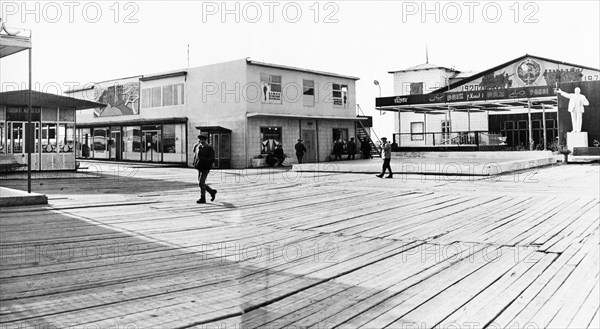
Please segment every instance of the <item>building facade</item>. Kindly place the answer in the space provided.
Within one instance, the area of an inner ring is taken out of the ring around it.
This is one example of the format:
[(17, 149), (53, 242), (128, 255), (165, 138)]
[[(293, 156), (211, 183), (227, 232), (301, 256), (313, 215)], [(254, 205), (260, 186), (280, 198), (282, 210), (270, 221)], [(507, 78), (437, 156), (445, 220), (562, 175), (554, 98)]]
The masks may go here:
[(78, 112), (77, 121), (77, 139), (82, 146), (77, 151), (77, 157), (121, 161), (135, 161), (191, 164), (193, 160), (192, 148), (199, 133), (208, 135), (216, 153), (218, 168), (244, 168), (250, 166), (253, 158), (266, 155), (281, 143), (289, 164), (296, 162), (294, 147), (298, 139), (302, 139), (307, 151), (304, 162), (316, 162), (328, 160), (335, 140), (341, 139), (345, 142), (356, 135), (356, 102), (355, 77), (242, 59), (223, 63), (158, 74), (137, 76), (97, 83), (87, 88), (70, 91), (70, 96), (106, 103), (108, 107)]
[[(479, 73), (469, 74), (452, 69), (430, 64), (423, 64), (403, 70), (388, 72), (394, 75), (394, 88), (396, 96), (423, 95), (432, 95), (422, 102), (404, 105), (380, 107), (380, 110), (396, 110), (396, 142), (401, 147), (453, 146), (457, 144), (472, 144), (474, 140), (497, 141), (501, 145), (518, 148), (530, 148), (531, 144), (540, 149), (556, 143), (559, 132), (558, 101), (554, 91), (560, 84), (574, 82), (599, 81), (600, 70), (531, 55), (525, 55)], [(503, 97), (496, 97), (491, 93), (489, 102), (476, 101), (476, 97), (484, 97), (484, 91), (495, 91), (501, 93), (508, 91), (522, 93), (526, 91), (536, 92), (541, 91), (540, 95), (507, 94)], [(473, 97), (471, 102), (467, 99), (454, 105), (455, 99), (446, 99), (446, 96), (459, 97), (461, 93)], [(526, 100), (540, 96), (532, 100)]]

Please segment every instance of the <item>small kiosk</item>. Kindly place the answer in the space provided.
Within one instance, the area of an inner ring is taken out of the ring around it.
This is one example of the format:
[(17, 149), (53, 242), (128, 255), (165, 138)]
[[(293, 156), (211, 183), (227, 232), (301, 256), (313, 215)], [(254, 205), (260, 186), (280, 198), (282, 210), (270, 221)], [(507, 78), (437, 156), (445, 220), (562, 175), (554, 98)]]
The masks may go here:
[[(0, 93), (0, 162), (4, 170), (25, 170), (27, 166), (27, 154), (31, 151), (31, 170), (35, 171), (58, 170), (76, 170), (75, 154), (78, 144), (75, 139), (76, 110), (105, 106), (104, 104), (58, 95), (26, 90), (19, 90)], [(31, 123), (29, 123), (29, 104), (31, 104)]]

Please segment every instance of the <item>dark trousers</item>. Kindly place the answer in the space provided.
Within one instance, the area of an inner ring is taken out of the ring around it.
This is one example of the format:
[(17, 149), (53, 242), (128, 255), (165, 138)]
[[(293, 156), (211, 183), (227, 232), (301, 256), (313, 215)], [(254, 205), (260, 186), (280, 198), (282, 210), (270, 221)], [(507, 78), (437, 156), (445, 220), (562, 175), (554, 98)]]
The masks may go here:
[(363, 150), (363, 159), (372, 159), (372, 155), (371, 155), (370, 151), (365, 150), (364, 152)]
[(351, 160), (355, 160), (355, 154), (353, 153), (350, 154), (349, 152), (347, 159), (348, 160), (353, 159)]
[(201, 199), (205, 199), (206, 190), (207, 191), (212, 194), (214, 190), (209, 186), (206, 184), (206, 180), (208, 175), (210, 171), (210, 169), (204, 169), (202, 170), (198, 170), (199, 175), (198, 177), (199, 181), (199, 185), (201, 192)]
[(389, 175), (393, 175), (393, 173), (390, 164), (391, 159), (384, 159), (383, 162), (382, 170), (381, 175), (385, 174), (386, 169), (389, 170)]
[(301, 164), (303, 159), (303, 155), (305, 154), (301, 153), (303, 154), (298, 153), (296, 154), (298, 161), (298, 163)]

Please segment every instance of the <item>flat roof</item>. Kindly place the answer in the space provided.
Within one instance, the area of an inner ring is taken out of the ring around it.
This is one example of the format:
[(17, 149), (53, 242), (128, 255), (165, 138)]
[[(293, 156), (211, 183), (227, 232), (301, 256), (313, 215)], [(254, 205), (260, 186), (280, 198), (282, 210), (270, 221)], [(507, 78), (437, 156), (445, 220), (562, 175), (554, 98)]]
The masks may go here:
[(313, 70), (295, 67), (283, 65), (268, 63), (253, 60), (246, 58), (247, 64), (252, 65), (268, 67), (276, 68), (295, 71), (315, 74), (318, 75), (322, 75), (336, 77), (353, 80), (360, 80), (360, 78), (352, 76), (338, 74), (329, 72)]

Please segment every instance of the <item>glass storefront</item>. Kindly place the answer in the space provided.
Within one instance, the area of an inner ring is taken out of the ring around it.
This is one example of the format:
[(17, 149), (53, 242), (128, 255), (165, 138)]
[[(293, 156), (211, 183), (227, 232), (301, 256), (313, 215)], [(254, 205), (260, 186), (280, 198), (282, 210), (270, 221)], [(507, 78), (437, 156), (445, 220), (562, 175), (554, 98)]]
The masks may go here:
[[(83, 158), (100, 159), (152, 162), (163, 162), (186, 163), (186, 124), (175, 124), (135, 125), (112, 126), (108, 127), (77, 128), (77, 140), (81, 146), (76, 156)], [(86, 148), (90, 149), (86, 157)]]
[(74, 154), (76, 149), (75, 136), (75, 108), (59, 108), (33, 107), (31, 115), (31, 126), (28, 122), (29, 116), (27, 107), (18, 107), (6, 106), (5, 118), (0, 123), (0, 153), (13, 158), (20, 162), (25, 161), (23, 156), (31, 148), (33, 170), (58, 170), (75, 168), (75, 158)]

